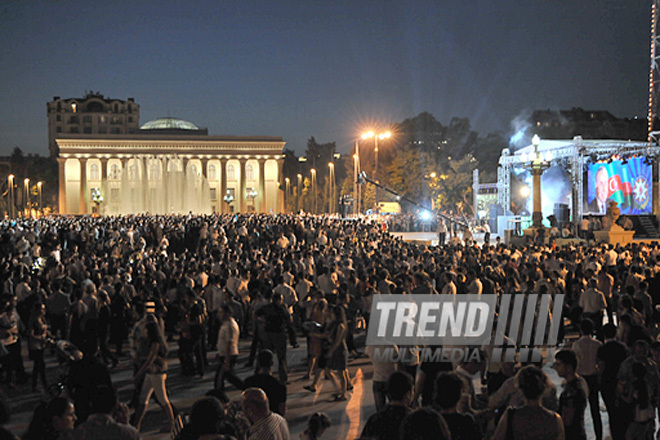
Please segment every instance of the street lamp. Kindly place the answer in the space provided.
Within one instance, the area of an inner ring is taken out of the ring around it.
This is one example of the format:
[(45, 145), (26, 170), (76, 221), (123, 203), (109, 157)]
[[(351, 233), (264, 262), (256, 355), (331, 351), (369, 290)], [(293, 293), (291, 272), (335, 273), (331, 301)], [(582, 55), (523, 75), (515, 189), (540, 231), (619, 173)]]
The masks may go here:
[(24, 183), (24, 187), (26, 196), (25, 201), (25, 212), (26, 218), (31, 216), (30, 200), (29, 187), (30, 180), (29, 178), (25, 178)]
[(103, 196), (102, 196), (100, 188), (92, 188), (91, 192), (91, 196), (92, 202), (96, 204), (96, 212), (99, 216), (100, 214), (100, 204), (103, 203)]
[(246, 192), (246, 197), (250, 199), (252, 202), (252, 208), (255, 212), (256, 210), (254, 205), (254, 201), (257, 195), (258, 195), (257, 191), (253, 188), (249, 188)]
[(234, 197), (230, 190), (227, 190), (225, 195), (224, 195), (223, 199), (228, 206), (227, 211), (231, 212), (230, 206), (231, 208), (231, 204), (234, 200)]
[(335, 181), (334, 162), (328, 163), (329, 171), (329, 182), (330, 186), (329, 197), (329, 213), (331, 214), (335, 212), (334, 206), (335, 202)]
[(312, 182), (312, 188), (314, 199), (314, 214), (317, 214), (317, 199), (316, 178), (316, 171), (313, 167), (310, 171), (311, 172)]
[(301, 202), (301, 198), (302, 178), (302, 174), (298, 173), (297, 176), (297, 212), (300, 212)]
[(39, 181), (37, 184), (38, 189), (39, 203), (39, 211), (41, 215), (43, 215), (42, 198), (42, 190), (43, 182)]
[(10, 207), (10, 212), (9, 214), (12, 219), (15, 215), (14, 211), (15, 205), (14, 180), (15, 176), (13, 174), (9, 174), (8, 177), (8, 184), (9, 198), (10, 204), (9, 209)]
[(543, 227), (542, 222), (543, 216), (542, 211), (541, 188), (541, 177), (544, 171), (550, 167), (550, 162), (552, 158), (550, 154), (542, 155), (538, 149), (540, 142), (540, 138), (536, 133), (532, 139), (532, 144), (534, 147), (534, 152), (523, 158), (524, 166), (533, 175), (533, 201), (532, 228), (537, 229)]
[(289, 206), (288, 208), (289, 198), (290, 184), (290, 180), (287, 176), (285, 179), (285, 203), (284, 205), (287, 212), (288, 212)]
[(360, 143), (356, 142), (356, 154), (353, 155), (354, 169), (354, 199), (353, 214), (357, 217), (360, 211), (360, 206), (359, 206), (361, 198), (360, 196), (361, 188), (358, 182), (358, 176), (360, 172), (359, 165), (359, 144)]
[[(391, 137), (391, 133), (388, 131), (380, 134), (376, 134), (372, 131), (363, 134), (362, 137), (365, 140), (372, 137), (374, 138), (375, 148), (374, 150), (375, 154), (375, 167), (374, 178), (377, 184), (380, 183), (378, 177), (378, 154), (379, 150), (378, 145), (378, 140), (386, 139)], [(379, 212), (379, 189), (378, 184), (376, 187), (376, 212)]]

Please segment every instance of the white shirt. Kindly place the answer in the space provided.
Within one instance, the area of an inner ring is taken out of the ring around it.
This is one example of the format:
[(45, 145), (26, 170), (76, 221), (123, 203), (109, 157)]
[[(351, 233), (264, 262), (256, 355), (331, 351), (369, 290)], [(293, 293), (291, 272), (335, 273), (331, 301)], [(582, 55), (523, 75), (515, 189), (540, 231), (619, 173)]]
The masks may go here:
[(388, 350), (392, 350), (392, 355), (394, 359), (398, 358), (398, 350), (397, 346), (389, 345), (381, 345), (377, 346), (369, 345), (365, 349), (366, 353), (372, 361), (374, 368), (372, 380), (376, 382), (387, 382), (390, 376), (396, 369), (396, 363), (386, 360), (382, 360), (374, 355), (375, 349), (377, 348), (380, 355), (384, 354)]
[(606, 307), (606, 300), (602, 292), (591, 287), (585, 290), (580, 296), (579, 301), (579, 306), (583, 308), (583, 312), (591, 314), (595, 313), (600, 312)]
[(590, 336), (583, 336), (573, 343), (572, 348), (575, 353), (576, 353), (578, 361), (578, 365), (576, 373), (581, 376), (588, 376), (596, 374), (597, 354), (598, 350), (602, 343)]
[(238, 346), (240, 330), (238, 325), (233, 317), (222, 323), (219, 331), (217, 347), (219, 356), (224, 356), (227, 352), (227, 347), (229, 347), (229, 355), (238, 355), (239, 353)]

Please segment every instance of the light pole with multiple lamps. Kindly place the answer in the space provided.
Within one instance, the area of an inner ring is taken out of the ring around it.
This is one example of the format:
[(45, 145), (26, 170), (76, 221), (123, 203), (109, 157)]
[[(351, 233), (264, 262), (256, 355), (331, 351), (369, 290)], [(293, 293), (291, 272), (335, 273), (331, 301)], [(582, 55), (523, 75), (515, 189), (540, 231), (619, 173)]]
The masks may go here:
[(39, 210), (40, 216), (43, 216), (42, 194), (42, 190), (43, 182), (39, 181), (37, 184), (38, 191), (39, 205)]
[(536, 133), (531, 140), (535, 150), (526, 157), (523, 157), (524, 166), (533, 175), (533, 198), (532, 229), (538, 229), (543, 227), (542, 222), (543, 218), (542, 209), (541, 177), (544, 171), (550, 167), (552, 158), (549, 152), (544, 156), (538, 149), (540, 142), (540, 138)]
[(359, 185), (358, 178), (360, 171), (359, 164), (360, 166), (359, 155), (359, 144), (360, 143), (356, 142), (356, 152), (353, 156), (354, 186), (354, 201), (353, 212), (356, 218), (360, 212), (361, 190), (361, 186)]
[(300, 211), (301, 206), (302, 178), (302, 174), (298, 173), (297, 176), (297, 208), (296, 212), (299, 213)]
[(99, 216), (101, 214), (100, 210), (100, 206), (103, 201), (103, 196), (101, 192), (100, 188), (92, 188), (91, 193), (91, 197), (92, 201), (96, 206), (96, 212)]
[(328, 165), (329, 169), (329, 185), (330, 189), (329, 194), (329, 213), (331, 214), (335, 212), (335, 182), (334, 163), (330, 162)]
[(15, 176), (13, 174), (9, 174), (8, 177), (8, 184), (9, 206), (9, 212), (10, 218), (14, 218), (15, 216), (15, 199), (14, 184), (14, 180)]
[(256, 211), (254, 204), (254, 201), (258, 194), (256, 190), (253, 188), (249, 188), (246, 192), (246, 197), (250, 199), (252, 203), (251, 205), (254, 212), (255, 211)]
[[(378, 152), (379, 154), (378, 140), (386, 139), (391, 137), (391, 133), (389, 131), (378, 134), (376, 134), (372, 131), (363, 134), (362, 137), (363, 139), (374, 138), (375, 150), (374, 148), (375, 156), (375, 167), (374, 178), (375, 182), (379, 184), (378, 171)], [(379, 188), (380, 187), (376, 186), (376, 198), (375, 202), (376, 208), (376, 212), (379, 212)]]
[(313, 213), (316, 214), (318, 213), (317, 208), (317, 187), (316, 189), (317, 182), (316, 175), (316, 171), (313, 167), (310, 171), (311, 175), (311, 181), (313, 196), (314, 203), (313, 204)]
[(230, 214), (231, 212), (231, 204), (234, 200), (234, 197), (229, 189), (223, 197), (224, 202), (227, 203), (227, 210)]
[(29, 186), (30, 180), (29, 178), (25, 178), (24, 183), (24, 188), (26, 196), (25, 197), (25, 212), (26, 218), (31, 217), (30, 196)]

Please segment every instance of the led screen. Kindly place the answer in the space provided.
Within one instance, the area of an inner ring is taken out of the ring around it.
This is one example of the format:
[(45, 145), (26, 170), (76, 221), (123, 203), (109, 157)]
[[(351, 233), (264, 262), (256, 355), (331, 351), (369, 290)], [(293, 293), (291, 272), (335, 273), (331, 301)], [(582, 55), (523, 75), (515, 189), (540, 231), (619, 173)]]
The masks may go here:
[(587, 190), (585, 204), (585, 213), (602, 215), (606, 213), (607, 205), (610, 200), (617, 201), (621, 214), (630, 215), (650, 214), (652, 210), (652, 166), (645, 164), (644, 157), (628, 158), (626, 165), (622, 160), (611, 161), (611, 163), (601, 162), (589, 164), (587, 179)]

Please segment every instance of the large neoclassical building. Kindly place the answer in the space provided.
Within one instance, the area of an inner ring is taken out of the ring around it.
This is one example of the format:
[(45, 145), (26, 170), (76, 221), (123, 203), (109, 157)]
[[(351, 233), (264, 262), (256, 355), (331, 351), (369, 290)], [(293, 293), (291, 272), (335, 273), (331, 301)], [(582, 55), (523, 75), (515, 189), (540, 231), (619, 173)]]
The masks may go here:
[(59, 168), (59, 209), (61, 214), (82, 214), (99, 213), (103, 215), (146, 213), (164, 214), (179, 213), (220, 213), (241, 212), (278, 213), (283, 210), (282, 198), (280, 187), (284, 142), (281, 137), (269, 137), (209, 136), (206, 129), (201, 129), (189, 122), (173, 118), (162, 118), (144, 124), (140, 129), (128, 134), (63, 134), (56, 137)]

